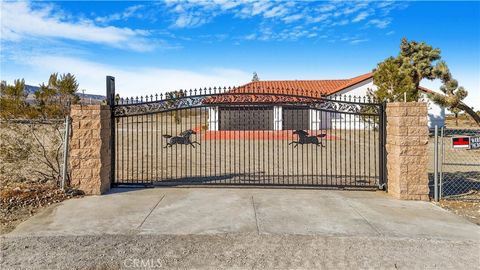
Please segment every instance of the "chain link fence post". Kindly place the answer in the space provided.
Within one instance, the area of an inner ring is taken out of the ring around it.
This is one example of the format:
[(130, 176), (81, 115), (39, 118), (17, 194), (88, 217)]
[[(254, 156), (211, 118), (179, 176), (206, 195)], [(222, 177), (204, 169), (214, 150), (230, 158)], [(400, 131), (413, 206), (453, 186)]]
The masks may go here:
[(433, 163), (434, 169), (434, 199), (437, 203), (439, 201), (438, 192), (438, 127), (439, 126), (435, 125), (434, 138), (434, 165)]
[(68, 168), (68, 152), (69, 144), (70, 124), (70, 116), (67, 115), (65, 118), (65, 129), (64, 138), (63, 143), (64, 141), (63, 162), (61, 188), (63, 190), (65, 190), (67, 180)]

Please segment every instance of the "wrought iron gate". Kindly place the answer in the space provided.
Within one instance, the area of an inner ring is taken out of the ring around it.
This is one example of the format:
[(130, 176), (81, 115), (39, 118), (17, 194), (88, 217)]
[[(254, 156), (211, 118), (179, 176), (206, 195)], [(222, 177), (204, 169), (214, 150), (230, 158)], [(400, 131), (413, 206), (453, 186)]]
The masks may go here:
[[(302, 91), (279, 91), (275, 93), (262, 93), (223, 88), (199, 89), (133, 98), (124, 98), (116, 95), (112, 84), (107, 92), (112, 111), (113, 161), (112, 171), (113, 185), (260, 185), (374, 188), (383, 187), (385, 182), (384, 157), (384, 105), (363, 98), (345, 97), (322, 98)], [(282, 125), (282, 107), (291, 110), (297, 108), (309, 112), (290, 114), (290, 121), (308, 124), (308, 129), (290, 130)], [(231, 123), (227, 129), (220, 121)], [(226, 111), (221, 118), (222, 110)]]

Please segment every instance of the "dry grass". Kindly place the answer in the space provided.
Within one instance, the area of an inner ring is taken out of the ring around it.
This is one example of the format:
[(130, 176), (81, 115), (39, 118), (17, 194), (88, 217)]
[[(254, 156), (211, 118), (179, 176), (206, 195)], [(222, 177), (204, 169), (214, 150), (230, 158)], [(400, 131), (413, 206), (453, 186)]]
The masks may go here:
[(474, 223), (480, 225), (480, 195), (479, 191), (474, 191), (465, 196), (458, 198), (458, 200), (441, 200), (438, 204), (442, 207), (449, 210), (458, 215), (464, 217)]
[(445, 121), (445, 125), (449, 128), (479, 128), (478, 124), (474, 121), (472, 117), (466, 114), (463, 114), (458, 116), (458, 118), (453, 117), (455, 116), (450, 115), (446, 116)]
[[(57, 161), (61, 144), (61, 130), (54, 124), (40, 124), (8, 123), (2, 122), (0, 130), (1, 145), (0, 154), (0, 234), (7, 233), (14, 229), (16, 225), (25, 220), (45, 207), (52, 204), (58, 203), (77, 194), (71, 193), (67, 194), (57, 187), (57, 177), (59, 165)], [(56, 168), (57, 172), (53, 172), (47, 164), (49, 162)], [(60, 128), (64, 126), (60, 123)]]
[(35, 123), (31, 124), (2, 122), (0, 130), (0, 182), (2, 186), (18, 182), (31, 183), (52, 181), (56, 181), (59, 175), (62, 145), (63, 127), (62, 121), (56, 124)]

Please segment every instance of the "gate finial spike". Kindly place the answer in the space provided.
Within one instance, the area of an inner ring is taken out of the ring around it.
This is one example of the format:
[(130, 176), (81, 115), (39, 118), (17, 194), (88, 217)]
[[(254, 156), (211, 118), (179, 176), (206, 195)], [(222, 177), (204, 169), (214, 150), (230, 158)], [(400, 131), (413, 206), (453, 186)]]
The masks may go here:
[(148, 102), (148, 98), (149, 98), (147, 94), (145, 98), (146, 100), (146, 102)]
[(158, 98), (158, 93), (156, 93), (155, 95), (155, 99), (157, 102)]

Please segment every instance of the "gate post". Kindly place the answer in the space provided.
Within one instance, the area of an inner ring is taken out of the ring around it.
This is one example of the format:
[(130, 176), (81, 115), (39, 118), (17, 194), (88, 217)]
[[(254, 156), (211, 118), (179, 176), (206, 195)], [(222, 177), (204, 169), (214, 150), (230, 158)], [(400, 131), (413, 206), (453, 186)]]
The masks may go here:
[(107, 192), (110, 188), (111, 179), (110, 175), (111, 169), (111, 150), (110, 152), (111, 132), (110, 123), (111, 111), (109, 105), (71, 105), (72, 130), (72, 134), (70, 146), (70, 152), (71, 186), (82, 191), (86, 194), (91, 195), (98, 195)]
[(111, 76), (106, 76), (106, 97), (107, 105), (109, 105), (110, 113), (110, 162), (111, 166), (110, 175), (110, 186), (113, 186), (115, 179), (115, 129), (114, 108), (116, 100), (115, 87), (115, 78)]
[(386, 107), (386, 120), (387, 124), (386, 137), (387, 166), (388, 193), (397, 198), (409, 200), (429, 200), (428, 171), (427, 173), (428, 163), (428, 115), (427, 104), (423, 102), (396, 102), (394, 103), (388, 103)]
[(70, 186), (83, 191), (86, 195), (98, 195), (108, 192), (113, 181), (114, 163), (114, 124), (112, 116), (112, 108), (115, 97), (114, 78), (109, 76), (107, 78), (107, 105), (75, 105), (71, 106), (72, 132), (70, 147), (70, 159), (71, 179)]

